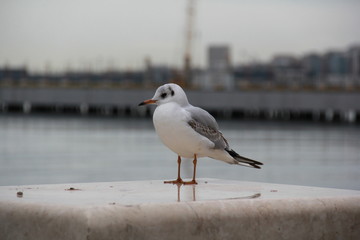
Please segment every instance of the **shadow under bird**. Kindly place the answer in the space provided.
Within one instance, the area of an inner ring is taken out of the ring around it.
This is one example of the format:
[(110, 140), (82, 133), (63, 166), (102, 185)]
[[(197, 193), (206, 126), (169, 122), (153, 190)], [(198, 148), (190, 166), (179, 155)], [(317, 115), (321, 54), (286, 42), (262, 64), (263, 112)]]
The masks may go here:
[[(162, 142), (170, 149), (178, 155), (178, 176), (176, 180), (170, 181), (166, 181), (163, 183), (184, 184), (197, 184), (196, 179), (196, 171), (197, 159), (203, 157), (209, 157), (214, 159), (223, 161), (230, 164), (235, 164), (243, 166), (256, 168), (260, 169), (262, 163), (245, 157), (241, 156), (229, 147), (228, 141), (224, 138), (214, 117), (203, 109), (193, 106), (189, 103), (186, 95), (184, 91), (179, 85), (170, 83), (160, 86), (156, 91), (152, 99), (146, 100), (140, 103), (139, 106), (150, 104), (158, 104), (153, 115), (153, 121), (155, 129)], [(188, 158), (193, 158), (193, 177), (191, 181), (183, 181), (180, 175), (181, 157)]]

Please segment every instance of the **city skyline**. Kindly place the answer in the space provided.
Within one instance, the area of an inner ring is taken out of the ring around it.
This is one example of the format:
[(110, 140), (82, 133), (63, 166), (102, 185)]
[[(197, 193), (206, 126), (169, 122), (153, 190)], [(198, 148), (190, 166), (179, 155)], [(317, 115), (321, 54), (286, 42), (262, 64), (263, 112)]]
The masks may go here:
[[(155, 0), (151, 2), (143, 0), (129, 1), (109, 1), (105, 3), (96, 1), (71, 1), (53, 2), (38, 0), (29, 2), (20, 0), (12, 1), (1, 1), (0, 16), (0, 30), (2, 34), (0, 41), (0, 65), (25, 66), (32, 71), (42, 71), (47, 68), (53, 71), (62, 71), (70, 68), (78, 70), (90, 68), (95, 71), (109, 68), (124, 69), (128, 68), (137, 69), (144, 68), (146, 58), (150, 58), (153, 65), (164, 65), (182, 67), (185, 24), (185, 13), (186, 1), (171, 2), (163, 0)], [(235, 1), (231, 0), (221, 1), (211, 0), (205, 1), (195, 0), (196, 14), (194, 26), (195, 31), (193, 54), (194, 66), (206, 67), (206, 50), (210, 45), (223, 44), (230, 45), (233, 63), (238, 64), (255, 61), (269, 61), (274, 55), (282, 53), (296, 55), (314, 52), (323, 53), (332, 49), (341, 50), (359, 42), (360, 30), (357, 25), (360, 21), (360, 2), (353, 0), (340, 1), (336, 0), (327, 1), (323, 0), (295, 2), (288, 0), (262, 1)]]

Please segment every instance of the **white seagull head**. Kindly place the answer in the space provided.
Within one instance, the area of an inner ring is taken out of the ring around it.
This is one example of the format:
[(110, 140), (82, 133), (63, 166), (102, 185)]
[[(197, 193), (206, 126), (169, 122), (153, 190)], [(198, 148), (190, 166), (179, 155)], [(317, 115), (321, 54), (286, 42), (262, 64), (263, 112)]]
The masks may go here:
[(189, 104), (187, 98), (187, 97), (184, 91), (179, 85), (171, 83), (167, 84), (165, 84), (159, 87), (156, 91), (152, 99), (146, 100), (140, 103), (139, 106), (149, 104), (155, 104), (160, 105), (172, 102), (178, 103), (181, 106), (186, 106)]

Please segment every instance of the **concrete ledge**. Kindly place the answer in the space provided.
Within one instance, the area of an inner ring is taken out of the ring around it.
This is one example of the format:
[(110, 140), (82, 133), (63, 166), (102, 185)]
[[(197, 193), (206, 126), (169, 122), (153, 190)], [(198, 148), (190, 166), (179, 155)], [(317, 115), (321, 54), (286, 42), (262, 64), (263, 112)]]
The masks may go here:
[(201, 179), (198, 186), (186, 186), (166, 185), (159, 181), (72, 184), (0, 187), (0, 239), (360, 239), (360, 191), (319, 188), (272, 184), (218, 180), (214, 179)]

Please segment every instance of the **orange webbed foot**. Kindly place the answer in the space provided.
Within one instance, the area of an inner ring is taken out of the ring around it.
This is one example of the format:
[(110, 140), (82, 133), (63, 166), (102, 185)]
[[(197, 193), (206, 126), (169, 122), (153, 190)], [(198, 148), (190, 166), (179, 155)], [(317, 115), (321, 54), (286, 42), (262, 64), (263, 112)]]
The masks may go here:
[(196, 180), (192, 179), (194, 180), (183, 182), (184, 185), (194, 185), (198, 184)]
[(184, 181), (180, 178), (178, 178), (178, 179), (170, 181), (164, 181), (164, 184), (184, 184)]

